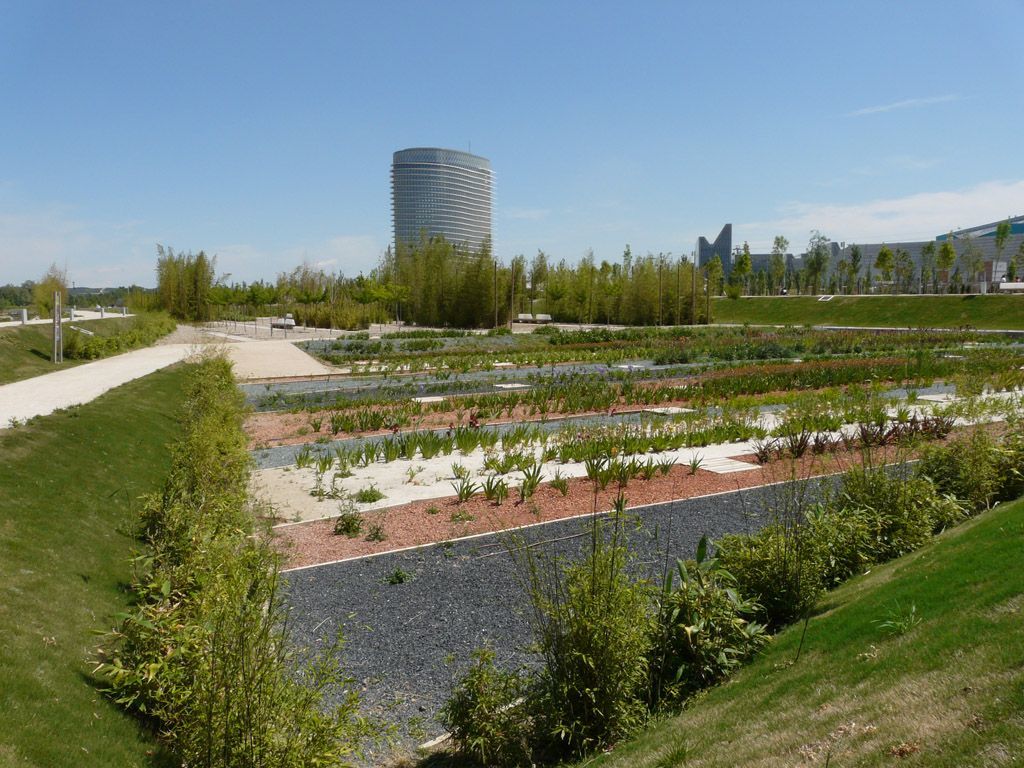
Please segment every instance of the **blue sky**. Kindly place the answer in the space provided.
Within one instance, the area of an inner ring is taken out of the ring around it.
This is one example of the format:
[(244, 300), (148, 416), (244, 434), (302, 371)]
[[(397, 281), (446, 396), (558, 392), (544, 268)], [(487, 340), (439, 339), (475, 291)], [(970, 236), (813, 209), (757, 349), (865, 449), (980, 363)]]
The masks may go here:
[(218, 271), (240, 280), (269, 279), (305, 260), (350, 275), (372, 268), (390, 239), (389, 167), (393, 150), (413, 146), (468, 148), (491, 159), (496, 174), (495, 239), (499, 257), (544, 252), (574, 262), (591, 248), (597, 258), (618, 259), (627, 242), (635, 252), (690, 253), (699, 234), (713, 238), (726, 221), (734, 223), (734, 240), (764, 251), (782, 233), (801, 251), (812, 227), (845, 242), (912, 239), (1024, 212), (1022, 1), (958, 2), (522, 2), (90, 3), (0, 2), (0, 284), (36, 278), (55, 260), (78, 285), (154, 284), (155, 243), (218, 255)]

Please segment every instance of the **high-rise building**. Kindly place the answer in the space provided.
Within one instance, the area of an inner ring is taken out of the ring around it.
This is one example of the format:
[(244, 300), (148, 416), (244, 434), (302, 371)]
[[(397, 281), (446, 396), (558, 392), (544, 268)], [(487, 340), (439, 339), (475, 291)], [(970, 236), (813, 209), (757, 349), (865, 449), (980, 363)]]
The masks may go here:
[(441, 235), (450, 243), (475, 250), (492, 239), (492, 211), (493, 177), (489, 160), (461, 151), (438, 148), (411, 148), (394, 152), (391, 171), (393, 223), (395, 244), (418, 242), (422, 233), (428, 237)]

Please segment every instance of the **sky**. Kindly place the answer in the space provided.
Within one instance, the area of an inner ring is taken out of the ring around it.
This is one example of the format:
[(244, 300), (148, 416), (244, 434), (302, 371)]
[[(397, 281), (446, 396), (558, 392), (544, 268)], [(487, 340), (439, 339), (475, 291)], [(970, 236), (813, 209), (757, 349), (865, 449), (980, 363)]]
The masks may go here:
[(350, 276), (373, 269), (391, 238), (389, 171), (394, 150), (439, 145), (489, 157), (495, 174), (494, 241), (499, 259), (538, 253), (575, 263), (591, 249), (597, 259), (618, 260), (628, 243), (634, 253), (690, 254), (700, 234), (712, 239), (731, 221), (734, 241), (763, 253), (779, 233), (800, 253), (814, 228), (840, 242), (915, 240), (1024, 212), (1024, 92), (1023, 0), (702, 2), (491, 2), (65, 2), (0, 0), (0, 284), (36, 279), (54, 262), (79, 286), (153, 285), (157, 244), (217, 256), (217, 271), (231, 281), (270, 280), (304, 262)]

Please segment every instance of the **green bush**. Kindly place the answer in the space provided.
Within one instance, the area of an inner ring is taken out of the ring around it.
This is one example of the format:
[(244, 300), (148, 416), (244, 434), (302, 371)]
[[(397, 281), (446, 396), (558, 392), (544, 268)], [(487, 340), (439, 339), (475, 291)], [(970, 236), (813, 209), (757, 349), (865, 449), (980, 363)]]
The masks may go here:
[[(616, 541), (598, 545), (585, 561), (566, 567), (562, 583), (554, 590), (533, 595), (534, 606), (540, 613), (538, 640), (544, 664), (540, 672), (532, 708), (541, 754), (548, 758), (577, 757), (612, 744), (632, 734), (646, 722), (647, 712), (645, 704), (650, 640), (647, 592), (643, 585), (632, 581), (626, 571), (627, 551)], [(603, 541), (604, 531), (597, 531), (595, 541)]]
[(824, 580), (820, 557), (810, 529), (802, 524), (776, 521), (754, 534), (729, 534), (717, 542), (717, 556), (721, 566), (734, 576), (739, 592), (757, 601), (760, 605), (759, 618), (772, 628), (776, 629), (808, 614), (821, 593)]
[(837, 510), (825, 505), (818, 505), (807, 512), (807, 521), (815, 556), (818, 560), (824, 588), (832, 588), (853, 575), (863, 571), (871, 562), (869, 551), (873, 527), (870, 513), (862, 509)]
[(976, 429), (966, 436), (956, 438), (944, 446), (931, 445), (925, 449), (918, 467), (918, 474), (932, 482), (941, 494), (950, 495), (964, 502), (972, 513), (988, 507), (1000, 489), (1000, 473), (1004, 471), (1001, 451), (990, 435), (984, 429)]
[[(256, 529), (247, 494), (249, 459), (241, 429), (242, 401), (226, 361), (215, 357), (198, 364), (189, 382), (182, 439), (174, 446), (172, 467), (163, 491), (144, 501), (143, 533), (149, 552), (138, 561), (133, 589), (137, 606), (104, 641), (98, 670), (109, 683), (109, 693), (121, 704), (155, 722), (174, 756), (184, 765), (285, 767), (313, 765), (338, 765), (370, 730), (357, 711), (357, 700), (334, 662), (333, 648), (316, 657), (300, 659), (288, 636), (286, 609), (280, 592), (279, 559), (264, 531)], [(328, 690), (336, 693), (341, 703), (332, 708), (324, 706)]]
[(481, 765), (497, 767), (531, 765), (531, 737), (530, 722), (524, 712), (528, 682), (525, 674), (499, 670), (495, 664), (495, 654), (491, 648), (482, 648), (474, 651), (472, 667), (456, 686), (450, 699), (441, 710), (440, 717), (460, 752)]
[(864, 553), (870, 562), (883, 562), (914, 550), (926, 541), (931, 534), (953, 525), (963, 518), (963, 510), (953, 497), (940, 495), (939, 489), (925, 478), (879, 469), (857, 469), (844, 474), (837, 496), (828, 503), (839, 514), (851, 515), (859, 511), (869, 526), (869, 535)]
[(1008, 430), (1003, 439), (997, 467), (997, 475), (999, 484), (997, 495), (1000, 500), (1009, 500), (1017, 498), (1024, 494), (1024, 419), (1019, 416), (1008, 419)]
[(94, 335), (90, 336), (68, 327), (64, 335), (64, 356), (69, 359), (92, 360), (123, 353), (130, 350), (150, 345), (176, 328), (176, 322), (165, 313), (148, 313), (135, 315), (127, 321), (114, 319), (105, 324), (92, 324)]
[(750, 620), (760, 606), (743, 598), (735, 590), (736, 580), (716, 559), (706, 557), (707, 542), (704, 538), (698, 548), (696, 561), (677, 563), (679, 585), (674, 587), (671, 573), (660, 596), (652, 649), (650, 702), (655, 705), (661, 702), (679, 702), (692, 693), (718, 683), (769, 641), (764, 626)]

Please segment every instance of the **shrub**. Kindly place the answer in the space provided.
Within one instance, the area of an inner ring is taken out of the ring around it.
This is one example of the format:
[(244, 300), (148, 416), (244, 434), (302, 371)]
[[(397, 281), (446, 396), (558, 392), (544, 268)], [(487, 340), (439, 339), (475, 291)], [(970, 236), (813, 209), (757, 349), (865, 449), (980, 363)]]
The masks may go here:
[(1017, 417), (1008, 419), (1008, 430), (1002, 443), (997, 469), (997, 474), (999, 485), (997, 494), (1000, 500), (1015, 499), (1024, 494), (1024, 421)]
[(911, 551), (923, 544), (933, 532), (951, 525), (963, 517), (962, 509), (953, 498), (940, 496), (935, 485), (921, 477), (905, 477), (902, 473), (883, 470), (857, 469), (844, 474), (837, 496), (828, 503), (839, 513), (847, 515), (858, 513), (869, 527), (869, 536), (865, 546), (865, 554), (870, 562), (883, 562)]
[(918, 474), (930, 480), (941, 494), (951, 495), (965, 503), (971, 512), (976, 512), (989, 506), (999, 489), (1000, 483), (1001, 455), (998, 447), (986, 431), (979, 429), (967, 436), (955, 439), (944, 446), (927, 446), (918, 465)]
[(650, 701), (654, 704), (664, 701), (679, 701), (691, 693), (717, 683), (766, 644), (768, 637), (764, 626), (749, 620), (759, 607), (752, 601), (741, 598), (735, 588), (735, 578), (720, 566), (717, 559), (707, 557), (707, 542), (704, 538), (699, 545), (695, 561), (677, 563), (679, 585), (675, 587), (670, 573), (660, 597), (653, 640)]
[(147, 313), (137, 315), (127, 320), (119, 320), (100, 326), (92, 326), (93, 335), (89, 336), (70, 327), (65, 331), (64, 344), (64, 356), (69, 359), (92, 360), (122, 353), (135, 348), (149, 346), (163, 336), (175, 330), (176, 322), (164, 313)]
[(740, 593), (751, 597), (760, 604), (759, 617), (772, 628), (777, 628), (808, 614), (821, 592), (823, 577), (821, 565), (810, 530), (801, 524), (776, 521), (755, 534), (739, 534), (727, 535), (717, 542), (717, 556), (721, 567), (733, 575)]
[[(188, 384), (182, 436), (174, 446), (171, 470), (162, 492), (145, 498), (142, 522), (148, 556), (140, 558), (132, 587), (135, 607), (105, 639), (97, 668), (117, 702), (155, 723), (177, 762), (186, 765), (291, 767), (334, 764), (353, 752), (368, 728), (358, 713), (356, 697), (333, 661), (334, 647), (314, 658), (299, 659), (288, 632), (287, 611), (280, 588), (279, 560), (265, 531), (255, 529), (247, 492), (249, 460), (241, 427), (242, 400), (225, 359), (213, 357), (196, 366)], [(337, 706), (326, 707), (326, 695), (332, 688)], [(300, 680), (293, 673), (299, 665), (305, 670)]]
[(502, 671), (496, 667), (494, 651), (486, 647), (474, 651), (472, 667), (456, 686), (449, 700), (442, 709), (440, 715), (442, 722), (452, 735), (452, 740), (461, 753), (470, 757), (479, 764), (496, 767), (530, 765), (530, 724), (523, 712), (523, 702), (527, 689), (527, 678), (522, 673)]
[(855, 509), (837, 510), (824, 505), (820, 505), (807, 511), (807, 522), (815, 556), (819, 561), (822, 584), (825, 588), (832, 588), (853, 575), (862, 571), (872, 561), (869, 553), (873, 527), (871, 516), (865, 509)]
[(537, 675), (536, 688), (529, 701), (540, 755), (547, 759), (577, 757), (623, 739), (641, 727), (647, 718), (646, 695), (651, 631), (645, 584), (634, 582), (627, 573), (627, 552), (620, 539), (625, 500), (620, 494), (609, 533), (600, 519), (594, 519), (591, 552), (583, 561), (566, 566), (560, 578), (551, 578), (534, 559), (530, 570), (530, 597), (533, 609), (535, 639), (544, 662)]

